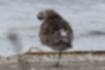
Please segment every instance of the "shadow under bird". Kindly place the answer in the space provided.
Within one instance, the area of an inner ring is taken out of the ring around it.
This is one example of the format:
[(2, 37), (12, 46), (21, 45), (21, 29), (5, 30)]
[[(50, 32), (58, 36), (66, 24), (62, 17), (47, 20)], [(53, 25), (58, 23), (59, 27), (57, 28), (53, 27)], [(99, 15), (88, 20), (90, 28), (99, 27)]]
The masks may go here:
[(59, 61), (61, 57), (63, 51), (69, 48), (72, 48), (73, 35), (73, 31), (71, 27), (68, 22), (65, 21), (58, 13), (51, 9), (47, 9), (40, 11), (37, 16), (39, 20), (42, 20), (43, 21), (40, 27), (40, 31), (39, 34), (40, 40), (43, 45), (46, 45), (50, 47), (55, 50), (59, 51), (59, 56), (56, 64), (55, 65), (55, 66), (59, 66)]

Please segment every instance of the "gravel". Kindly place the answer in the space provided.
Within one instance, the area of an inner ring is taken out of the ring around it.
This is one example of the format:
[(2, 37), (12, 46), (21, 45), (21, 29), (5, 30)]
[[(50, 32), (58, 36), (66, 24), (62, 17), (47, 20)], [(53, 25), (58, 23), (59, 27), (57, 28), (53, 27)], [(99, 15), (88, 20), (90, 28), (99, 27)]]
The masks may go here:
[(60, 66), (58, 67), (54, 67), (54, 65), (56, 62), (58, 56), (56, 55), (22, 55), (21, 57), (21, 61), (18, 61), (18, 55), (11, 56), (7, 57), (0, 57), (0, 70), (105, 70), (105, 58), (104, 54), (70, 54), (66, 55), (63, 55), (60, 62)]

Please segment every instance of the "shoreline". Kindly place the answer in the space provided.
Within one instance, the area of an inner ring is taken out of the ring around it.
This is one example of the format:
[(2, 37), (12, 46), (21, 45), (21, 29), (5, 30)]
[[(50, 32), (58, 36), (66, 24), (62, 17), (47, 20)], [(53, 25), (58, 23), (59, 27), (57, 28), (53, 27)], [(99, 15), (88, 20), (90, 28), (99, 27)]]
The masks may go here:
[(23, 61), (18, 61), (18, 55), (6, 57), (1, 57), (0, 60), (0, 70), (50, 70), (48, 69), (53, 70), (100, 70), (105, 69), (104, 64), (105, 66), (105, 58), (104, 54), (67, 54), (65, 55), (64, 53), (60, 61), (60, 65), (62, 66), (55, 68), (57, 67), (53, 67), (54, 63), (55, 64), (58, 57), (58, 55), (56, 54), (54, 55), (25, 55), (21, 56), (21, 60)]

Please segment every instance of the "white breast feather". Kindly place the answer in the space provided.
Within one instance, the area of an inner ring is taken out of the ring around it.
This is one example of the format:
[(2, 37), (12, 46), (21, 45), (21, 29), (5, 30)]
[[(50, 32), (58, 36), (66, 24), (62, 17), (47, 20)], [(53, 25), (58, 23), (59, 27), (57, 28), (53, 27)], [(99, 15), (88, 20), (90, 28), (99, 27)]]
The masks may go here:
[(61, 36), (67, 36), (67, 34), (65, 30), (63, 29), (60, 30)]
[(68, 43), (67, 36), (67, 32), (63, 29), (60, 30), (60, 31), (62, 38), (63, 41), (67, 43)]

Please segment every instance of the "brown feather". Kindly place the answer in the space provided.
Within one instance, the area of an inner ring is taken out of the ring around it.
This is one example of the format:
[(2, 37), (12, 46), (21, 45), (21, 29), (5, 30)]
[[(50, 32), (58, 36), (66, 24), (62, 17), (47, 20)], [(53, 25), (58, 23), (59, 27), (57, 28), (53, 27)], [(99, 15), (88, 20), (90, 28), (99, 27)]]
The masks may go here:
[[(72, 47), (73, 36), (73, 32), (71, 27), (68, 23), (68, 22), (65, 21), (59, 14), (52, 10), (45, 10), (43, 13), (42, 11), (37, 15), (41, 15), (37, 17), (40, 18), (38, 17), (43, 18), (44, 21), (43, 22), (40, 28), (40, 31), (39, 36), (42, 43), (42, 44), (52, 47), (53, 49), (60, 50), (64, 50), (68, 48)], [(63, 30), (66, 34), (66, 36), (63, 36), (61, 30)], [(63, 40), (64, 39), (66, 40)]]

